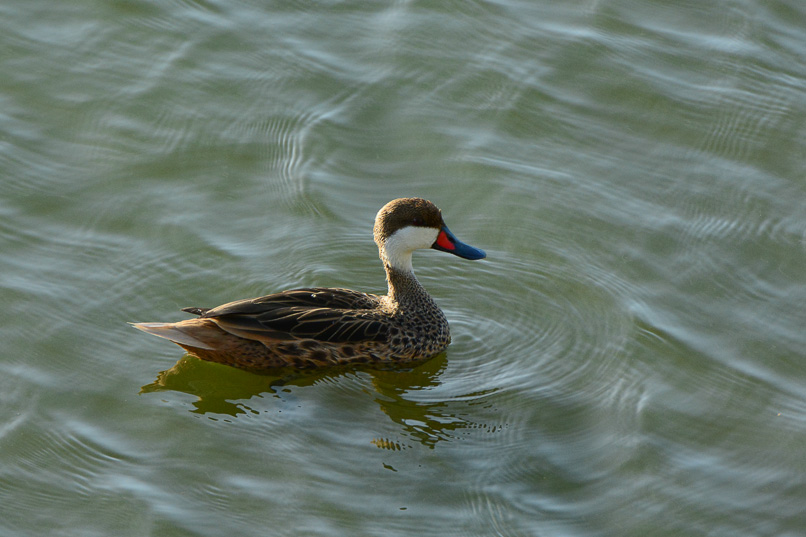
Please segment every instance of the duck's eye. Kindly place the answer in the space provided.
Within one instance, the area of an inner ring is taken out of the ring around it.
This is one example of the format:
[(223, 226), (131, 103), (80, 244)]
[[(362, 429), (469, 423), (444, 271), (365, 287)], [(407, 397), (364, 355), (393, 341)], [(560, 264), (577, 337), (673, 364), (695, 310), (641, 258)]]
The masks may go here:
[(414, 217), (412, 220), (412, 224), (415, 226), (420, 226), (424, 225), (424, 222), (422, 218), (418, 217)]

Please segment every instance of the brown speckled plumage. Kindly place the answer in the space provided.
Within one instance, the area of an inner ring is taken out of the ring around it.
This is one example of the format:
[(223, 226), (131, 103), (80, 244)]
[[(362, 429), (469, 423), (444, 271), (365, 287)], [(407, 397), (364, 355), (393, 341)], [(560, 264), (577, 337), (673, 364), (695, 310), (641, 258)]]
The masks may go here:
[(470, 259), (484, 258), (484, 253), (459, 242), (445, 226), (439, 209), (429, 201), (417, 198), (405, 198), (391, 201), (378, 212), (373, 233), (387, 274), (388, 295), (380, 296), (337, 288), (303, 288), (230, 303), (210, 309), (189, 307), (184, 310), (200, 317), (175, 323), (135, 323), (136, 328), (170, 340), (201, 359), (251, 370), (262, 370), (280, 367), (312, 368), (354, 363), (408, 363), (426, 360), (445, 350), (451, 340), (448, 322), (442, 311), (414, 276), (410, 261), (412, 249), (432, 247)]

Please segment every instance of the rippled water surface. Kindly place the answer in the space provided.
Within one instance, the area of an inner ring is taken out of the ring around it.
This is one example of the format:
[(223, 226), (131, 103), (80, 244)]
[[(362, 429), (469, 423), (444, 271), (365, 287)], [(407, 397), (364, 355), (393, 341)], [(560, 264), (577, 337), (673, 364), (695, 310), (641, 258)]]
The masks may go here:
[[(183, 0), (88, 2), (5, 1), (0, 8), (0, 336), (0, 532), (3, 536), (440, 535), (473, 536), (796, 536), (806, 525), (806, 6), (796, 0), (676, 1), (231, 2)], [(128, 321), (182, 320), (182, 306), (207, 306), (298, 286), (340, 286), (381, 293), (385, 281), (370, 230), (376, 210), (392, 198), (417, 194), (437, 202), (456, 236), (488, 251), (488, 260), (471, 262), (434, 252), (415, 253), (417, 274), (451, 319), (454, 342), (447, 353), (411, 370), (351, 370), (260, 376), (184, 357), (180, 348), (130, 329)]]

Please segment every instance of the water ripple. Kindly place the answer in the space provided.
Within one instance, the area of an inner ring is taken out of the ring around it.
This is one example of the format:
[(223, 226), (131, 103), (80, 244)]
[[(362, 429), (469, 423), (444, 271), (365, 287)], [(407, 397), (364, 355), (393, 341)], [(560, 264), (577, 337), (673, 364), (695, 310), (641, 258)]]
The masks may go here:
[[(47, 535), (56, 527), (91, 535), (200, 534), (353, 534), (544, 535), (646, 535), (652, 532), (793, 535), (802, 527), (804, 399), (803, 395), (804, 247), (802, 8), (791, 2), (623, 2), (273, 3), (188, 0), (59, 4), (48, 10), (18, 0), (0, 8), (4, 42), (0, 207), (1, 279), (5, 316), (0, 399), (9, 416), (0, 428), (2, 532)], [(132, 332), (125, 321), (180, 319), (180, 306), (205, 306), (301, 285), (329, 285), (383, 292), (383, 273), (370, 235), (374, 212), (392, 197), (411, 194), (432, 197), (460, 237), (488, 251), (489, 259), (472, 264), (434, 252), (416, 254), (417, 275), (449, 317), (454, 341), (445, 354), (412, 369), (362, 369), (265, 378), (184, 357), (173, 345)]]

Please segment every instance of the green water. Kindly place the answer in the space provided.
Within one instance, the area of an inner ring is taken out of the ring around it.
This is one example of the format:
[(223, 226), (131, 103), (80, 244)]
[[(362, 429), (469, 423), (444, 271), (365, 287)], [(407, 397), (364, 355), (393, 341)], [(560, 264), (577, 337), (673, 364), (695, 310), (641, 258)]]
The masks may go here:
[[(311, 535), (602, 536), (796, 536), (806, 527), (806, 176), (806, 8), (796, 1), (645, 2), (636, 0), (567, 2), (247, 2), (171, 1), (53, 2), (9, 0), (0, 7), (0, 333), (0, 535), (129, 536)], [(410, 371), (345, 370), (290, 376), (259, 376), (188, 358), (174, 345), (131, 329), (126, 322), (180, 320), (182, 306), (209, 306), (295, 287), (328, 285), (382, 293), (385, 283), (370, 229), (377, 209), (393, 198), (411, 195), (432, 199), (457, 237), (488, 252), (486, 261), (470, 262), (435, 252), (416, 252), (414, 269), (450, 319), (454, 341), (446, 354)]]

